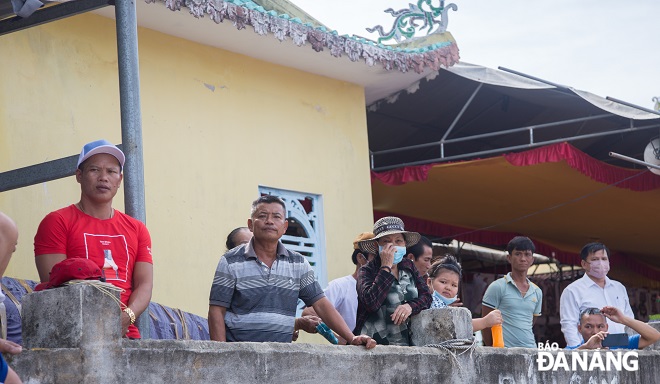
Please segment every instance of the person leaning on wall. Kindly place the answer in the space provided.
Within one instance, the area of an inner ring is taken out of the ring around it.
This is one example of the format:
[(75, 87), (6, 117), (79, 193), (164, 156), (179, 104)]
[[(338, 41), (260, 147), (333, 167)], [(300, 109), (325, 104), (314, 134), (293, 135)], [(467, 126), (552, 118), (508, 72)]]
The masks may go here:
[(312, 306), (322, 321), (352, 345), (364, 345), (368, 349), (376, 347), (376, 342), (368, 336), (352, 334), (342, 317), (327, 299), (315, 278), (311, 266), (305, 257), (298, 253), (286, 249), (280, 240), (288, 228), (285, 202), (276, 196), (264, 195), (253, 201), (248, 227), (253, 233), (252, 239), (247, 243), (232, 249), (220, 258), (212, 283), (209, 301), (208, 323), (211, 340), (223, 342), (274, 342), (291, 343), (297, 321), (295, 317), (298, 297), (308, 306)]
[[(0, 277), (1, 279), (16, 248), (18, 236), (18, 230), (16, 224), (4, 213), (0, 212)], [(22, 381), (14, 370), (8, 366), (1, 354), (0, 356), (0, 383), (13, 384), (20, 384)], [(18, 354), (22, 351), (22, 347), (15, 343), (4, 339), (0, 339), (0, 353)], [(0, 302), (4, 301), (4, 296), (0, 289)]]
[(79, 202), (50, 213), (41, 221), (34, 239), (35, 263), (42, 283), (48, 282), (51, 270), (58, 263), (71, 258), (88, 258), (104, 271), (106, 281), (122, 289), (121, 300), (124, 309), (120, 314), (122, 334), (131, 339), (140, 338), (140, 332), (134, 324), (138, 316), (147, 309), (152, 295), (153, 279), (153, 271), (150, 234), (143, 223), (113, 208), (112, 203), (121, 185), (125, 156), (121, 150), (106, 140), (98, 140), (84, 145), (79, 157), (75, 177), (81, 188), (81, 194)]
[(363, 252), (376, 254), (376, 257), (358, 271), (358, 310), (354, 332), (368, 335), (374, 338), (379, 344), (408, 346), (412, 345), (410, 330), (410, 319), (431, 305), (432, 299), (427, 285), (410, 259), (405, 258), (406, 248), (415, 244), (420, 240), (420, 233), (405, 231), (403, 221), (397, 217), (383, 217), (374, 224), (373, 231), (374, 235), (372, 239), (360, 241), (359, 246)]

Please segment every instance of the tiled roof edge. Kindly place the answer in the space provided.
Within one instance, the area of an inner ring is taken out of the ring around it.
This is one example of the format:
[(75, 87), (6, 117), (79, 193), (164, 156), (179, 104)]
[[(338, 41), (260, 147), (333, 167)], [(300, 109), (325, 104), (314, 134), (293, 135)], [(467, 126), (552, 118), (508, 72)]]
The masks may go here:
[(389, 47), (366, 39), (353, 37), (347, 35), (339, 36), (336, 31), (328, 32), (324, 27), (316, 28), (310, 24), (304, 24), (295, 18), (291, 19), (288, 15), (280, 15), (273, 11), (268, 11), (252, 2), (246, 3), (239, 0), (145, 0), (146, 3), (163, 2), (167, 8), (173, 11), (179, 11), (185, 6), (194, 17), (203, 18), (206, 14), (216, 23), (220, 23), (227, 19), (239, 30), (243, 29), (248, 25), (252, 26), (255, 33), (262, 35), (271, 34), (281, 42), (290, 37), (298, 47), (309, 43), (316, 52), (320, 52), (327, 48), (333, 57), (341, 57), (344, 53), (353, 63), (363, 58), (368, 67), (380, 63), (386, 71), (395, 69), (405, 73), (411, 70), (421, 74), (427, 67), (437, 72), (442, 66), (450, 67), (459, 61), (459, 51), (455, 42), (443, 42), (416, 49), (405, 49)]

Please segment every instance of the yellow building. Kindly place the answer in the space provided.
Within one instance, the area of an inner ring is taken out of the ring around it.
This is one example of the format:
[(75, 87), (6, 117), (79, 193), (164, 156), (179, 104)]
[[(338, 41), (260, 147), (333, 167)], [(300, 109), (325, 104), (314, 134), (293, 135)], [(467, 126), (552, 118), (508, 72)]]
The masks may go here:
[[(246, 225), (251, 203), (261, 193), (286, 193), (303, 227), (312, 225), (318, 233), (289, 239), (291, 245), (307, 252), (314, 262), (321, 284), (354, 271), (349, 258), (353, 237), (372, 227), (373, 221), (365, 105), (406, 87), (438, 69), (440, 64), (451, 65), (457, 60), (457, 47), (447, 33), (424, 49), (390, 48), (326, 31), (322, 26), (308, 24), (259, 8), (256, 3), (236, 0), (207, 2), (222, 6), (198, 19), (191, 14), (208, 8), (169, 10), (163, 2), (137, 2), (141, 100), (147, 225), (152, 235), (154, 263), (154, 301), (206, 317), (210, 285), (217, 262), (225, 250), (225, 237), (233, 228)], [(0, 37), (0, 173), (78, 154), (83, 144), (101, 138), (121, 143), (117, 50), (114, 15), (112, 8), (67, 18)], [(33, 238), (40, 221), (47, 213), (78, 201), (80, 190), (73, 176), (0, 193), (0, 210), (15, 218), (20, 230), (19, 246), (5, 275), (34, 280), (38, 278), (33, 259)], [(286, 2), (260, 1), (274, 3), (305, 20), (310, 18)], [(123, 211), (123, 196), (118, 194), (113, 205)]]

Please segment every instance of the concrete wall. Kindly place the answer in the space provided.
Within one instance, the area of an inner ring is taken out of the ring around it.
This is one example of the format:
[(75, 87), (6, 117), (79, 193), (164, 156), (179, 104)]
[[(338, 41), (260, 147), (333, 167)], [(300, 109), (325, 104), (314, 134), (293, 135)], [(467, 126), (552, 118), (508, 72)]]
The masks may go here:
[[(209, 293), (215, 267), (225, 250), (225, 237), (234, 227), (245, 226), (259, 185), (322, 195), (328, 280), (354, 272), (350, 257), (354, 236), (373, 227), (364, 89), (360, 86), (296, 70), (139, 27), (140, 76), (144, 149), (147, 226), (152, 234), (154, 265), (154, 301), (206, 317)], [(89, 13), (6, 35), (0, 41), (0, 172), (77, 154), (84, 143), (104, 137), (115, 143), (121, 142), (115, 21)], [(79, 201), (80, 188), (73, 177), (0, 193), (0, 210), (13, 217), (20, 229), (19, 246), (5, 275), (36, 280), (33, 251), (33, 239), (40, 221), (49, 212)], [(123, 211), (123, 190), (115, 199), (115, 207)], [(276, 53), (280, 41), (266, 35)], [(211, 22), (206, 17), (198, 23)]]
[[(360, 347), (302, 344), (258, 343), (221, 343), (206, 341), (120, 340), (117, 326), (119, 311), (111, 299), (90, 286), (77, 285), (29, 295), (24, 300), (24, 327), (25, 351), (21, 354), (8, 360), (26, 384), (51, 383), (215, 383), (339, 383), (508, 383), (594, 383), (621, 384), (656, 383), (660, 373), (660, 351), (638, 351), (638, 370), (633, 372), (623, 371), (539, 371), (536, 360), (539, 350), (522, 348), (500, 349), (480, 347), (457, 356), (437, 348), (380, 346), (368, 351)], [(457, 338), (466, 326), (458, 325), (442, 332), (454, 332)], [(449, 314), (459, 320), (462, 314)], [(565, 351), (554, 351), (554, 356)], [(590, 356), (598, 352), (587, 352)]]

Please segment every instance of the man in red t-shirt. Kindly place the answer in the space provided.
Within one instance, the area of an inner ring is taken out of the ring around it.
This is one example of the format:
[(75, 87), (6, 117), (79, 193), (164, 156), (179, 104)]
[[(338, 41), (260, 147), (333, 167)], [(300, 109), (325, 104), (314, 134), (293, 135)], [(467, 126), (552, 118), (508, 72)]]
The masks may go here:
[(35, 259), (41, 282), (47, 282), (53, 266), (64, 259), (77, 257), (90, 259), (103, 269), (106, 281), (124, 290), (121, 296), (121, 301), (125, 306), (121, 314), (121, 322), (123, 334), (130, 338), (139, 338), (140, 334), (134, 324), (135, 320), (148, 306), (151, 298), (153, 282), (153, 271), (150, 234), (143, 223), (127, 215), (112, 208), (112, 201), (120, 186), (125, 157), (121, 150), (106, 140), (98, 140), (85, 145), (79, 157), (76, 179), (81, 186), (81, 198), (79, 202), (50, 213), (42, 221), (35, 236)]

